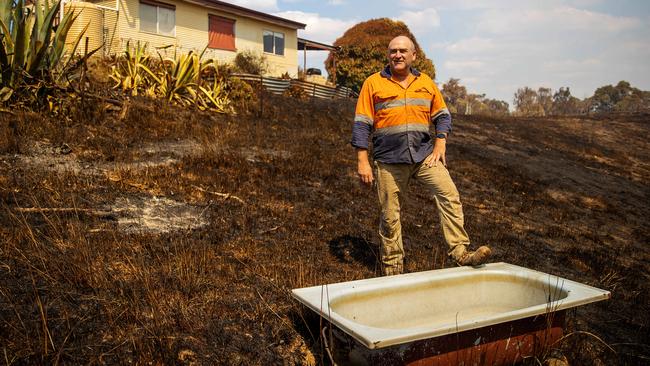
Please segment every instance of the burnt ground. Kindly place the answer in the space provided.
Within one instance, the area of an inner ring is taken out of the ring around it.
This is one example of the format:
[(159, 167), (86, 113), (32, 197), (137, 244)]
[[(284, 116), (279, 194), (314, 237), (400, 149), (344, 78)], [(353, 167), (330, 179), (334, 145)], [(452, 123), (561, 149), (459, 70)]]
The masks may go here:
[[(327, 363), (319, 337), (319, 321), (289, 296), (293, 288), (378, 276), (377, 205), (374, 192), (357, 184), (355, 155), (349, 144), (353, 102), (304, 101), (266, 95), (261, 115), (257, 109), (231, 117), (178, 109), (147, 100), (134, 99), (119, 113), (83, 99), (68, 119), (29, 112), (0, 113), (0, 347), (6, 364), (302, 364)], [(455, 116), (454, 132), (448, 142), (448, 166), (463, 199), (467, 230), (475, 243), (492, 245), (495, 259), (551, 273), (611, 291), (612, 299), (578, 308), (570, 325), (572, 333), (559, 345), (573, 365), (647, 364), (650, 357), (650, 228), (650, 160), (648, 115), (614, 115), (590, 118), (498, 119), (476, 116)], [(402, 213), (408, 272), (449, 267), (432, 199), (414, 184)]]

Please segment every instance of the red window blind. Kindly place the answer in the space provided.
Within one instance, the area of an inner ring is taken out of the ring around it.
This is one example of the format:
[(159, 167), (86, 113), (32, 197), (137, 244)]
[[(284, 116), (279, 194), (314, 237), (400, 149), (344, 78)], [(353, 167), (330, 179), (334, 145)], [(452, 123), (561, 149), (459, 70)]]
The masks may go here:
[(208, 47), (236, 51), (234, 29), (235, 21), (230, 19), (220, 17), (212, 15), (209, 15), (209, 38)]

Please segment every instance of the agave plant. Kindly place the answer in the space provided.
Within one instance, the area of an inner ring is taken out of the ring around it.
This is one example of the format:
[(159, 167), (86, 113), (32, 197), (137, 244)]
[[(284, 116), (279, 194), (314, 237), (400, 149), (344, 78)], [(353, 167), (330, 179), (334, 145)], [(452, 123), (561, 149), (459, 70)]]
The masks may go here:
[(221, 113), (230, 112), (230, 100), (225, 89), (226, 80), (222, 78), (216, 78), (210, 82), (204, 76), (216, 74), (215, 61), (210, 60), (201, 61), (203, 52), (199, 54), (192, 51), (186, 54), (176, 54), (172, 57), (164, 57), (158, 52), (160, 61), (157, 66), (152, 62), (147, 52), (148, 45), (139, 43), (132, 49), (128, 42), (123, 58), (117, 61), (110, 76), (116, 83), (114, 87), (134, 95), (143, 92), (145, 96), (163, 98), (168, 102), (185, 106), (195, 106), (202, 110), (211, 110)]
[(100, 47), (85, 55), (78, 62), (72, 62), (72, 56), (76, 51), (82, 37), (88, 26), (84, 27), (72, 44), (72, 52), (65, 53), (66, 40), (71, 27), (79, 15), (71, 12), (64, 15), (56, 29), (54, 23), (58, 16), (61, 5), (61, 0), (33, 0), (28, 6), (24, 0), (4, 0), (0, 6), (0, 102), (7, 101), (12, 95), (15, 90), (23, 86), (37, 85), (40, 89), (45, 81), (49, 81), (59, 84), (65, 84), (84, 61), (102, 47)]
[[(71, 58), (66, 57), (65, 48), (66, 39), (71, 26), (78, 16), (71, 12), (64, 15), (58, 27), (54, 31), (54, 22), (57, 17), (60, 7), (60, 0), (55, 1), (45, 0), (33, 0), (30, 5), (26, 5), (24, 0), (4, 0), (0, 6), (0, 94), (7, 100), (14, 89), (21, 84), (37, 83), (46, 78), (61, 80), (61, 74), (70, 71), (70, 65)], [(84, 28), (73, 44), (73, 54), (76, 49), (86, 28)], [(98, 50), (95, 50), (84, 57), (88, 57)]]
[(129, 41), (127, 41), (126, 48), (123, 58), (116, 63), (116, 65), (112, 66), (112, 71), (109, 77), (116, 82), (114, 88), (120, 88), (124, 91), (129, 93), (134, 96), (138, 95), (138, 91), (142, 89), (149, 89), (146, 94), (152, 95), (151, 79), (158, 81), (158, 77), (151, 71), (150, 55), (147, 53), (148, 43), (141, 44), (139, 40), (132, 49)]
[(163, 67), (161, 74), (157, 79), (159, 92), (163, 98), (170, 102), (175, 102), (184, 105), (190, 105), (195, 103), (197, 99), (197, 95), (196, 90), (201, 81), (201, 73), (202, 65), (200, 59), (201, 57), (192, 51), (187, 54), (182, 54), (173, 58), (163, 58), (160, 56)]
[(159, 53), (162, 68), (155, 80), (158, 84), (156, 90), (160, 96), (170, 102), (188, 106), (193, 105), (202, 110), (210, 110), (222, 113), (231, 112), (230, 100), (225, 89), (226, 79), (214, 77), (210, 86), (206, 76), (217, 74), (217, 61), (211, 59), (202, 61), (202, 57), (206, 49), (199, 54), (193, 51), (179, 56), (175, 52), (173, 58), (165, 58)]
[(203, 64), (201, 75), (211, 75), (213, 79), (211, 85), (203, 78), (202, 80), (205, 85), (198, 85), (199, 89), (202, 93), (197, 104), (201, 110), (210, 109), (222, 113), (233, 112), (231, 104), (231, 99), (227, 91), (228, 83), (228, 78), (218, 75), (219, 66), (217, 60), (212, 60)]

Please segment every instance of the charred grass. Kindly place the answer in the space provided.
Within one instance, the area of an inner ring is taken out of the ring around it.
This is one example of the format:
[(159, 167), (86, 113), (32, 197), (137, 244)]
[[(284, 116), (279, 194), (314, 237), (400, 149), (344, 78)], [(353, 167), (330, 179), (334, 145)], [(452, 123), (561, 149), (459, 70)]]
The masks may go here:
[[(319, 337), (319, 321), (289, 297), (292, 288), (379, 276), (376, 230), (378, 215), (375, 193), (357, 186), (354, 154), (348, 143), (354, 103), (315, 101), (265, 96), (262, 114), (257, 108), (237, 116), (209, 115), (135, 97), (117, 112), (80, 99), (75, 113), (65, 118), (29, 112), (1, 113), (0, 210), (0, 346), (6, 364), (120, 364), (127, 363), (198, 364), (307, 364), (326, 360)], [(649, 242), (650, 161), (647, 139), (650, 126), (647, 115), (529, 120), (457, 116), (448, 151), (448, 165), (463, 199), (467, 229), (475, 243), (492, 245), (497, 260), (545, 271), (613, 291), (611, 300), (578, 309), (571, 326), (576, 333), (559, 346), (574, 364), (644, 364), (650, 355)], [(415, 184), (402, 211), (408, 272), (449, 267), (432, 199)], [(615, 352), (579, 332), (598, 334)]]

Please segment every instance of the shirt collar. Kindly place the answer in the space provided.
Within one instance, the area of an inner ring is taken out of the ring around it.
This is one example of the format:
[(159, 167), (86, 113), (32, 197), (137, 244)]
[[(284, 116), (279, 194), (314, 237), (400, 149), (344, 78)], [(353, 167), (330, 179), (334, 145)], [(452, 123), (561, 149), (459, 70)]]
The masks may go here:
[[(386, 65), (385, 67), (380, 73), (382, 77), (390, 79), (392, 76), (390, 65)], [(410, 71), (413, 75), (417, 77), (420, 76), (420, 72), (416, 69), (412, 67), (410, 67)]]

